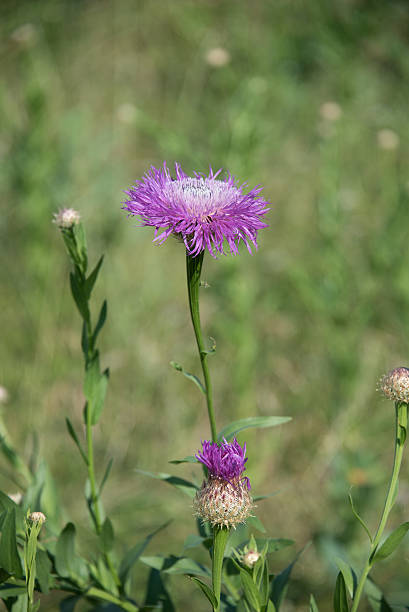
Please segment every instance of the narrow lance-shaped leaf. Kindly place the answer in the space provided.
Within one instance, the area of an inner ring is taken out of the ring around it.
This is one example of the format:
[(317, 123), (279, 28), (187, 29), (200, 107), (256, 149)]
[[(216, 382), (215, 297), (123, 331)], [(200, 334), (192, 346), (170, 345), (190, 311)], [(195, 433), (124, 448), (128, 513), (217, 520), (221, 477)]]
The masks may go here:
[(207, 394), (205, 388), (203, 384), (198, 377), (184, 370), (182, 366), (178, 363), (174, 361), (171, 361), (170, 364), (175, 370), (180, 372), (187, 378), (193, 382), (200, 390), (203, 394)]
[(357, 584), (357, 578), (354, 570), (342, 559), (336, 556), (335, 561), (344, 578), (345, 584), (352, 599), (353, 598)]
[(238, 420), (231, 423), (225, 427), (219, 432), (218, 437), (219, 443), (224, 437), (227, 441), (236, 436), (241, 431), (251, 428), (265, 428), (277, 426), (290, 421), (292, 417), (269, 416), (264, 417), (251, 417)]
[(341, 572), (339, 572), (336, 583), (334, 595), (334, 612), (347, 612), (349, 611), (347, 599), (346, 589), (345, 582), (343, 576)]
[(310, 597), (310, 601), (309, 612), (319, 612), (319, 610), (315, 599), (313, 595), (311, 593)]
[(70, 436), (73, 440), (77, 447), (85, 464), (88, 464), (88, 460), (83, 450), (76, 433), (71, 422), (67, 416), (65, 420), (66, 422), (67, 429), (68, 431)]
[(247, 602), (258, 612), (260, 611), (260, 602), (257, 588), (248, 572), (240, 567), (240, 577), (241, 583)]
[(393, 531), (381, 546), (376, 551), (372, 560), (377, 561), (382, 560), (386, 558), (395, 551), (398, 546), (405, 536), (409, 528), (409, 522), (405, 522)]
[(105, 323), (107, 315), (107, 302), (108, 301), (104, 300), (99, 314), (98, 320), (93, 333), (93, 346), (95, 346), (98, 335), (100, 331)]
[(154, 473), (138, 469), (134, 470), (140, 474), (156, 479), (162, 480), (186, 493), (190, 497), (194, 497), (197, 490), (197, 486), (193, 483), (185, 479), (181, 478), (165, 473)]
[(212, 605), (213, 609), (217, 609), (217, 601), (215, 596), (211, 588), (198, 578), (193, 576), (189, 576), (192, 581), (200, 588), (207, 598), (211, 605)]
[(101, 267), (104, 259), (104, 255), (102, 255), (98, 261), (95, 267), (86, 280), (84, 284), (84, 287), (87, 298), (89, 299), (98, 276)]
[(18, 578), (22, 577), (22, 569), (17, 547), (16, 534), (16, 509), (14, 508), (7, 511), (3, 520), (2, 527), (0, 554), (0, 567), (4, 570)]
[(119, 572), (119, 576), (122, 583), (125, 583), (127, 577), (132, 567), (142, 554), (150, 542), (160, 531), (164, 529), (169, 525), (171, 521), (168, 521), (146, 537), (145, 539), (139, 542), (128, 551), (122, 561), (120, 567)]
[(351, 493), (349, 493), (348, 496), (352, 511), (354, 515), (364, 529), (367, 534), (370, 541), (371, 543), (372, 541), (372, 537), (369, 530), (364, 521), (360, 516), (356, 510), (354, 506), (354, 505)]

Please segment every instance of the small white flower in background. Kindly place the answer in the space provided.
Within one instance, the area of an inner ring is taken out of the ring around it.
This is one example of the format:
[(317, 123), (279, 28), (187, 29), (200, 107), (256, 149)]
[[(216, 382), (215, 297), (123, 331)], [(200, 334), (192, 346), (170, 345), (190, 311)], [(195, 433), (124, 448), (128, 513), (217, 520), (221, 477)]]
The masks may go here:
[(46, 516), (41, 512), (32, 512), (28, 517), (29, 520), (33, 523), (39, 524), (37, 523), (43, 524), (46, 520)]
[(7, 402), (9, 398), (9, 394), (6, 388), (0, 385), (0, 405), (1, 403), (5, 403)]
[(54, 213), (54, 217), (53, 222), (59, 227), (64, 229), (68, 229), (75, 225), (79, 223), (80, 219), (80, 214), (75, 209), (71, 208), (65, 208), (56, 213)]
[(118, 120), (123, 123), (130, 124), (134, 122), (138, 114), (138, 110), (134, 104), (128, 103), (124, 103), (118, 107), (116, 112)]
[(222, 67), (226, 65), (230, 62), (230, 56), (229, 52), (225, 49), (221, 47), (216, 47), (207, 51), (205, 56), (206, 62), (210, 65), (214, 67)]
[(261, 555), (258, 551), (252, 550), (250, 550), (242, 556), (242, 563), (247, 566), (247, 567), (252, 568), (259, 559)]
[(398, 148), (400, 141), (399, 137), (397, 133), (390, 129), (380, 129), (377, 134), (377, 140), (379, 148), (386, 150), (394, 150)]
[(321, 105), (320, 110), (320, 114), (322, 118), (328, 121), (337, 121), (342, 115), (342, 109), (339, 104), (333, 101), (327, 101)]
[(8, 496), (16, 505), (19, 505), (21, 502), (23, 498), (22, 493), (18, 492), (14, 493), (9, 493)]
[(17, 43), (23, 46), (30, 46), (36, 42), (38, 34), (36, 27), (32, 23), (27, 23), (20, 26), (13, 31), (10, 37), (12, 41)]

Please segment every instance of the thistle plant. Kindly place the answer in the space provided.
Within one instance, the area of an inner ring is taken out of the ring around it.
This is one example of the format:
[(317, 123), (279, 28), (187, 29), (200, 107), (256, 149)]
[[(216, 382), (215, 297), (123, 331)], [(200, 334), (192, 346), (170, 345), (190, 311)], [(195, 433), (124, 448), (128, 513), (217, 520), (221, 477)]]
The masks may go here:
[[(153, 168), (126, 193), (128, 199), (123, 202), (123, 207), (129, 214), (139, 216), (144, 226), (151, 226), (155, 228), (154, 242), (161, 244), (171, 235), (180, 239), (185, 246), (188, 296), (189, 308), (203, 374), (203, 380), (185, 371), (179, 363), (172, 362), (173, 366), (196, 384), (205, 396), (212, 440), (202, 442), (203, 449), (195, 457), (205, 467), (205, 479), (200, 489), (196, 492), (193, 504), (195, 514), (212, 527), (213, 533), (212, 562), (212, 589), (196, 577), (196, 582), (208, 599), (215, 611), (220, 610), (223, 561), (230, 530), (245, 522), (249, 518), (253, 505), (250, 493), (250, 482), (248, 477), (244, 477), (246, 444), (242, 448), (235, 438), (231, 444), (226, 437), (232, 438), (236, 432), (255, 426), (267, 426), (264, 418), (252, 418), (231, 424), (218, 433), (213, 398), (213, 392), (207, 357), (215, 351), (215, 344), (209, 348), (204, 342), (199, 313), (199, 293), (203, 260), (206, 250), (214, 259), (219, 254), (238, 254), (240, 242), (252, 253), (252, 246), (257, 249), (257, 232), (268, 225), (262, 220), (269, 208), (260, 193), (263, 189), (259, 186), (245, 193), (245, 184), (241, 185), (229, 173), (224, 179), (220, 178), (221, 170), (213, 172), (211, 166), (208, 175), (195, 172), (192, 178), (186, 175), (179, 164), (175, 163), (175, 177), (171, 174), (165, 163), (162, 169)], [(269, 609), (274, 604), (254, 587), (252, 596), (257, 605), (256, 609), (262, 611)], [(275, 425), (289, 419), (272, 416), (269, 425)], [(229, 596), (237, 595), (237, 590), (233, 589)]]
[[(363, 527), (370, 541), (369, 553), (358, 581), (352, 568), (342, 564), (337, 580), (334, 596), (334, 606), (335, 612), (343, 612), (349, 610), (356, 612), (359, 607), (369, 573), (375, 564), (385, 559), (395, 551), (409, 529), (409, 521), (405, 522), (398, 527), (381, 543), (386, 525), (398, 492), (398, 482), (405, 442), (407, 437), (409, 392), (409, 368), (400, 367), (391, 371), (380, 379), (379, 390), (388, 399), (394, 401), (395, 407), (395, 437), (393, 466), (388, 489), (378, 527), (373, 537), (370, 530), (354, 508), (351, 495), (350, 498), (351, 506), (355, 516)], [(391, 610), (384, 597), (380, 592), (378, 603), (380, 610)], [(349, 606), (347, 596), (348, 589), (351, 600), (351, 607)]]

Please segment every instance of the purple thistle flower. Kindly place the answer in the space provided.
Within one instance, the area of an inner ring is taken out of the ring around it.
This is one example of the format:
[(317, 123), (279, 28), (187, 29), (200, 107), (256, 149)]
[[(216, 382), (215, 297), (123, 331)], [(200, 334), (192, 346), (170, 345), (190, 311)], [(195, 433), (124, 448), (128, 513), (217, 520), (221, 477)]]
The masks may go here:
[(223, 480), (231, 484), (238, 481), (245, 481), (248, 490), (251, 490), (250, 482), (248, 477), (241, 477), (242, 473), (246, 470), (245, 464), (248, 460), (245, 458), (246, 448), (246, 443), (242, 448), (235, 438), (231, 444), (224, 437), (223, 444), (219, 444), (208, 441), (202, 441), (202, 451), (195, 455), (199, 462), (203, 463), (208, 469), (209, 475)]
[(215, 172), (210, 167), (208, 176), (195, 172), (193, 177), (186, 176), (179, 164), (175, 164), (176, 178), (172, 178), (165, 162), (162, 168), (158, 169), (152, 166), (150, 171), (126, 192), (128, 198), (121, 207), (131, 214), (140, 216), (143, 226), (151, 226), (155, 228), (154, 240), (161, 244), (172, 234), (181, 237), (189, 254), (195, 256), (207, 249), (214, 258), (217, 252), (225, 254), (223, 244), (226, 240), (230, 252), (234, 255), (238, 254), (238, 245), (242, 240), (251, 254), (251, 242), (257, 250), (257, 236), (258, 230), (268, 226), (260, 219), (268, 212), (267, 203), (259, 195), (263, 187), (257, 186), (248, 193), (244, 193), (245, 184), (240, 185), (230, 173), (223, 179), (217, 178), (222, 170)]

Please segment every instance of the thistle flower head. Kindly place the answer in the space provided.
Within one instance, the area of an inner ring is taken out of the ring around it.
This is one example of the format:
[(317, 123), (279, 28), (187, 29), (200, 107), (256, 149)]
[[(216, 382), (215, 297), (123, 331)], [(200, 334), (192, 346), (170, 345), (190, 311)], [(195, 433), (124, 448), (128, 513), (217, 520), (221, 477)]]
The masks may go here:
[(245, 184), (240, 185), (234, 177), (229, 174), (223, 179), (218, 178), (221, 171), (215, 172), (210, 168), (208, 175), (195, 172), (193, 177), (186, 176), (178, 163), (175, 164), (175, 178), (171, 177), (170, 172), (165, 163), (159, 170), (153, 166), (147, 174), (125, 193), (128, 197), (122, 208), (131, 214), (139, 216), (144, 226), (151, 226), (155, 228), (154, 240), (161, 244), (172, 234), (182, 239), (189, 254), (195, 256), (207, 249), (214, 258), (217, 253), (225, 254), (226, 243), (230, 252), (234, 255), (238, 254), (238, 244), (243, 241), (251, 254), (251, 243), (257, 250), (257, 238), (258, 230), (267, 226), (261, 219), (268, 212), (267, 203), (259, 195), (262, 189), (258, 186), (244, 194)]
[(64, 208), (57, 212), (59, 213), (54, 213), (54, 217), (53, 222), (61, 229), (68, 229), (76, 225), (80, 222), (80, 216), (79, 212), (72, 208)]
[(399, 402), (409, 403), (409, 369), (405, 367), (400, 367), (392, 370), (381, 378), (378, 388), (386, 398)]
[(222, 445), (207, 441), (202, 442), (202, 450), (195, 457), (208, 468), (208, 477), (203, 483), (201, 488), (196, 494), (193, 505), (195, 513), (204, 520), (209, 521), (212, 525), (229, 528), (234, 527), (249, 517), (253, 504), (249, 491), (250, 483), (248, 477), (242, 477), (247, 459), (245, 457), (246, 445), (242, 448), (235, 439), (231, 444), (225, 440)]
[[(208, 441), (202, 441), (202, 450), (195, 455), (199, 462), (203, 463), (208, 469), (210, 475), (214, 477), (219, 478), (227, 482), (231, 482), (241, 478), (242, 473), (246, 470), (245, 464), (248, 460), (245, 458), (246, 448), (246, 444), (242, 447), (238, 444), (236, 437), (231, 444), (223, 437), (223, 445)], [(251, 488), (249, 479), (245, 477), (241, 480), (244, 480), (248, 490)]]

